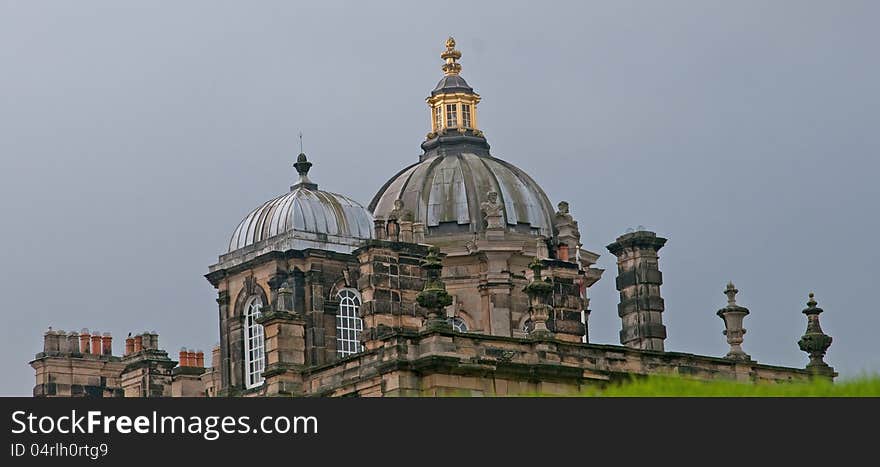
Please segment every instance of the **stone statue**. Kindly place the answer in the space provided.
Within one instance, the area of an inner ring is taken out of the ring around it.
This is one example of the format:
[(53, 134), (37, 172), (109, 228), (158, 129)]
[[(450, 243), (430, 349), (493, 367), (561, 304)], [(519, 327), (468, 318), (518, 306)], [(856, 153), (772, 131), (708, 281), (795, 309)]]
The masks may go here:
[(396, 221), (412, 221), (412, 212), (405, 208), (403, 200), (397, 198), (394, 202), (394, 206), (393, 210), (389, 213), (388, 218), (389, 221), (393, 220)]
[(569, 212), (569, 203), (566, 201), (560, 201), (557, 206), (558, 210), (555, 214), (556, 218), (556, 223), (559, 224), (566, 222), (571, 223), (576, 223), (573, 218)]
[(487, 194), (487, 201), (481, 203), (481, 209), (486, 220), (486, 229), (500, 229), (503, 227), (502, 222), (503, 205), (498, 202), (498, 194), (494, 191), (489, 191)]

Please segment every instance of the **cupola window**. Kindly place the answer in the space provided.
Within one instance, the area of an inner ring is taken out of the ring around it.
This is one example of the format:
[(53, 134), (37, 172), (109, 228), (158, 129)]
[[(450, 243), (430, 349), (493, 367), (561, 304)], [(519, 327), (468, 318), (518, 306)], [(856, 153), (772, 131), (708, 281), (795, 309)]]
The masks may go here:
[(435, 109), (435, 131), (439, 131), (442, 129), (443, 125), (443, 111), (442, 106), (438, 105)]
[(457, 121), (456, 108), (456, 104), (446, 104), (446, 128), (455, 128), (458, 126)]
[(471, 128), (471, 114), (470, 105), (466, 104), (462, 104), (462, 126), (465, 128)]

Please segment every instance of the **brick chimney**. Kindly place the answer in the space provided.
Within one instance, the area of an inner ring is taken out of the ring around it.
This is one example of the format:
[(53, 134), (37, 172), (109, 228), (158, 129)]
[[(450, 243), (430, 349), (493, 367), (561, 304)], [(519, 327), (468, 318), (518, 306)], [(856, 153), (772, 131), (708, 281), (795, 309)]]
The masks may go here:
[(101, 342), (102, 350), (101, 354), (106, 356), (112, 355), (112, 337), (110, 333), (106, 331), (101, 338)]
[(100, 332), (96, 331), (90, 336), (91, 342), (91, 353), (94, 355), (102, 355), (102, 337)]
[(83, 328), (79, 335), (80, 348), (79, 352), (85, 354), (89, 353), (90, 345), (90, 333), (87, 328)]

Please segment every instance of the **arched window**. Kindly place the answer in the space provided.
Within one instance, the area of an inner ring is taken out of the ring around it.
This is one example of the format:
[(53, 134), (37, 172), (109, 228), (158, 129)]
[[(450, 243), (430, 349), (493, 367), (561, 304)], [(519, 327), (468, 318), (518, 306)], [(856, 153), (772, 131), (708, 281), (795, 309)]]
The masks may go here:
[(340, 304), (336, 319), (336, 334), (337, 350), (339, 357), (345, 357), (359, 352), (363, 350), (360, 340), (361, 333), (363, 329), (363, 322), (359, 316), (359, 310), (361, 303), (360, 296), (356, 291), (349, 289), (343, 289), (337, 294)]
[(263, 305), (262, 300), (259, 296), (254, 296), (247, 301), (244, 310), (244, 330), (245, 334), (244, 338), (245, 350), (245, 382), (247, 388), (257, 387), (263, 383), (263, 379), (262, 374), (265, 368), (264, 341), (264, 333), (263, 326), (255, 321), (261, 314), (261, 309)]
[(454, 331), (464, 333), (468, 331), (467, 325), (461, 318), (457, 317), (452, 317), (449, 321)]

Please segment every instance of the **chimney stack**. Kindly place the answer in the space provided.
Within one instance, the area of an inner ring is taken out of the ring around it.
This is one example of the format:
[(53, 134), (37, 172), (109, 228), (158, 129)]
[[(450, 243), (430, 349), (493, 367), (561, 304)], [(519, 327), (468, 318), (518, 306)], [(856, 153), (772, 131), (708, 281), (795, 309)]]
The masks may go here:
[(221, 354), (220, 351), (220, 347), (219, 345), (215, 345), (215, 346), (212, 350), (212, 368), (213, 368), (217, 371), (219, 371)]
[(67, 341), (66, 342), (66, 346), (65, 351), (71, 353), (77, 353), (79, 350), (79, 335), (76, 331), (71, 331), (66, 337)]
[(200, 350), (195, 353), (195, 366), (199, 368), (204, 368), (204, 353)]
[(134, 352), (134, 338), (132, 337), (127, 337), (125, 340), (125, 348), (124, 355), (128, 355)]
[(569, 246), (563, 243), (558, 245), (557, 250), (557, 260), (568, 262), (570, 257), (569, 252)]
[(135, 353), (140, 351), (143, 350), (143, 335), (136, 335), (134, 338), (134, 349), (133, 349)]
[(83, 328), (79, 334), (80, 352), (81, 353), (85, 354), (89, 353), (90, 337), (89, 331), (87, 328)]
[(91, 342), (91, 353), (96, 356), (102, 354), (102, 338), (100, 332), (96, 331), (90, 336)]
[(102, 350), (102, 355), (106, 355), (108, 356), (112, 355), (112, 337), (110, 333), (106, 331), (101, 338)]
[(622, 321), (622, 329), (620, 333), (620, 341), (624, 346), (639, 349), (663, 351), (666, 329), (662, 322), (662, 314), (664, 310), (664, 303), (660, 293), (660, 286), (662, 282), (662, 275), (659, 269), (657, 252), (665, 245), (667, 239), (656, 236), (654, 232), (640, 230), (622, 235), (605, 248), (617, 257), (618, 273), (615, 286), (620, 293), (618, 313)]
[(44, 343), (43, 352), (47, 353), (60, 351), (60, 338), (59, 334), (64, 335), (63, 331), (55, 331), (50, 327), (44, 334)]
[(186, 348), (182, 348), (179, 352), (179, 366), (182, 367), (186, 367), (190, 366), (188, 360), (188, 353)]

